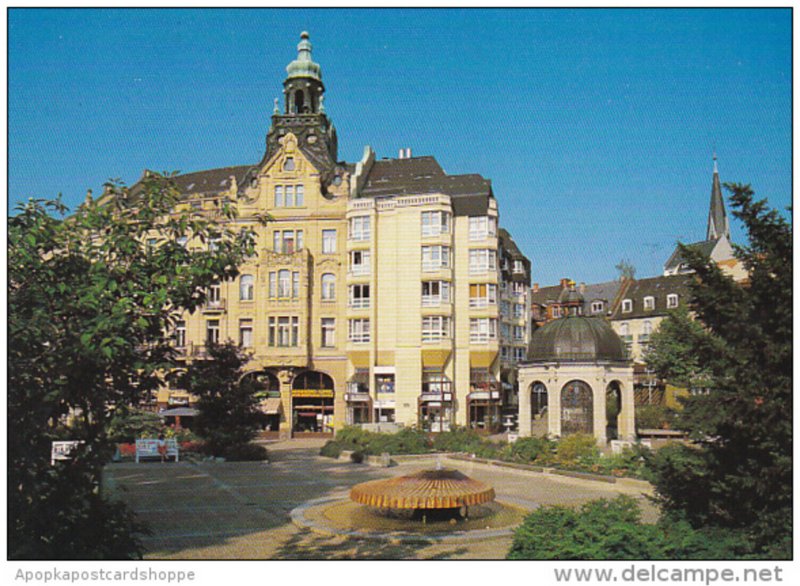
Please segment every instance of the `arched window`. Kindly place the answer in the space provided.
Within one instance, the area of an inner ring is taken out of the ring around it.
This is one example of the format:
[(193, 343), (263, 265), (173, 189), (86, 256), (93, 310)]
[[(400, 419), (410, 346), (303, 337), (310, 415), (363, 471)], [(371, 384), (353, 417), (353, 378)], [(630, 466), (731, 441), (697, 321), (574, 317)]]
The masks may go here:
[(575, 380), (564, 386), (561, 392), (561, 435), (566, 435), (578, 433), (584, 433), (589, 434), (593, 433), (593, 399), (591, 387), (583, 381)]
[(335, 299), (335, 295), (336, 279), (335, 275), (330, 273), (322, 274), (321, 283), (322, 300), (329, 301)]
[(533, 417), (540, 415), (547, 406), (548, 402), (547, 390), (545, 385), (541, 382), (534, 382), (531, 387), (531, 413)]
[(245, 274), (240, 277), (240, 300), (245, 301), (252, 301), (254, 298), (254, 275)]
[(305, 101), (304, 94), (302, 90), (297, 90), (295, 93), (295, 113), (305, 113)]

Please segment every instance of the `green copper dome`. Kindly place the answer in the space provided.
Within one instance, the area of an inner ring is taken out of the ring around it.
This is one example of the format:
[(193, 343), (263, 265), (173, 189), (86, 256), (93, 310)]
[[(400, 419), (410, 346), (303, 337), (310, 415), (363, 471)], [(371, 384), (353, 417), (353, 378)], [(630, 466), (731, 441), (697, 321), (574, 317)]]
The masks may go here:
[(298, 78), (312, 78), (321, 81), (321, 69), (320, 65), (314, 62), (311, 57), (312, 45), (309, 39), (309, 33), (304, 30), (301, 34), (301, 40), (297, 47), (298, 51), (297, 59), (291, 62), (287, 67), (287, 79)]
[(569, 316), (548, 323), (534, 332), (532, 336), (528, 360), (532, 362), (545, 362), (556, 361), (560, 362), (601, 361), (628, 361), (627, 354), (624, 344), (605, 319), (598, 317)]

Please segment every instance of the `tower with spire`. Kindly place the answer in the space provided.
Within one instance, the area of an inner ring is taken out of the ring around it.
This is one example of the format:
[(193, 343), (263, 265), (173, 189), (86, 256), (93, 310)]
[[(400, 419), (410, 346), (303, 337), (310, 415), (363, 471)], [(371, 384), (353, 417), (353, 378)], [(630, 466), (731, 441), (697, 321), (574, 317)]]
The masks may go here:
[(283, 83), (283, 112), (279, 107), (280, 100), (276, 98), (269, 130), (266, 139), (266, 151), (263, 159), (265, 163), (280, 147), (282, 138), (290, 132), (297, 137), (298, 145), (324, 176), (335, 167), (337, 160), (337, 138), (335, 128), (325, 111), (324, 102), (325, 87), (323, 83), (321, 66), (312, 59), (312, 47), (308, 32), (302, 31), (300, 42), (297, 46), (297, 58), (286, 67), (287, 75)]
[[(739, 276), (738, 264), (733, 253), (733, 248), (730, 241), (730, 230), (729, 223), (722, 194), (716, 153), (713, 153), (713, 170), (711, 194), (707, 224), (706, 239), (702, 241), (689, 244), (689, 247), (700, 252), (714, 261), (721, 266), (736, 269), (734, 272)], [(681, 254), (680, 249), (676, 248), (665, 264), (664, 271), (665, 276), (690, 272)]]
[(730, 240), (730, 231), (722, 194), (720, 184), (716, 152), (713, 156), (714, 167), (713, 172), (711, 198), (708, 219), (706, 241), (713, 241), (719, 240), (723, 236)]

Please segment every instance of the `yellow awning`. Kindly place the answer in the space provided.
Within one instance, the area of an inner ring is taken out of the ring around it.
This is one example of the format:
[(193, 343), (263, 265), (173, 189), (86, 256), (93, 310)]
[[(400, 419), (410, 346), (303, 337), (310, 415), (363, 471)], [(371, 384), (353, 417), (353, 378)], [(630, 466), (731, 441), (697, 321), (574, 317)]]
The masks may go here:
[(432, 349), (422, 350), (422, 363), (423, 367), (444, 367), (450, 355), (451, 351), (447, 349), (442, 349), (436, 350)]
[(158, 403), (164, 403), (168, 402), (170, 395), (170, 390), (168, 389), (159, 389), (157, 392), (157, 399), (156, 399)]
[(352, 351), (348, 353), (348, 357), (353, 366), (356, 368), (368, 369), (370, 360), (369, 359), (369, 351)]
[(377, 354), (376, 366), (395, 366), (395, 355), (394, 351), (378, 351)]
[(473, 368), (490, 368), (499, 353), (496, 351), (472, 351), (470, 354), (470, 366)]

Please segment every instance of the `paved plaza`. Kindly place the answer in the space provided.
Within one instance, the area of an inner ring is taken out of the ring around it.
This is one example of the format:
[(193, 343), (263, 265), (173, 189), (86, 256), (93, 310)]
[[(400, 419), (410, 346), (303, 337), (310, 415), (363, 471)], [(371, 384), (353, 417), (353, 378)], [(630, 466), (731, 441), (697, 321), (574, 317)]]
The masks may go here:
[[(406, 474), (436, 465), (436, 457), (408, 459), (391, 468), (381, 468), (318, 456), (322, 440), (293, 440), (269, 444), (270, 463), (244, 462), (116, 463), (105, 468), (105, 487), (110, 494), (126, 502), (151, 529), (152, 534), (144, 537), (147, 559), (503, 559), (511, 543), (511, 535), (459, 543), (447, 543), (424, 537), (415, 542), (359, 539), (319, 533), (294, 525), (290, 517), (291, 511), (309, 501), (344, 493), (354, 484), (374, 479)], [(495, 488), (498, 500), (507, 500), (531, 508), (548, 504), (576, 505), (593, 499), (626, 494), (639, 498), (647, 521), (655, 518), (655, 511), (643, 494), (645, 490), (640, 483), (608, 483), (494, 467), (483, 464), (444, 459), (443, 463)]]

